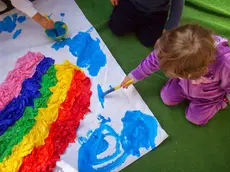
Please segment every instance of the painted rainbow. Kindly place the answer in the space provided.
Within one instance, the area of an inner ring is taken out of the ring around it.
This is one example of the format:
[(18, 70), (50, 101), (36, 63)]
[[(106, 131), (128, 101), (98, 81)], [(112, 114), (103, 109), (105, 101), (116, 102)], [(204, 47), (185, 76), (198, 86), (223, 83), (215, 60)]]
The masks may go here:
[(57, 65), (52, 58), (45, 57), (40, 53), (29, 52), (24, 56), (19, 58), (13, 70), (9, 72), (5, 80), (0, 86), (0, 172), (51, 172), (56, 165), (56, 162), (60, 159), (60, 155), (64, 153), (69, 143), (75, 142), (76, 134), (76, 130), (79, 126), (80, 122), (89, 111), (91, 93), (90, 89), (91, 85), (90, 79), (85, 75), (81, 69), (71, 64), (67, 61), (63, 64)]

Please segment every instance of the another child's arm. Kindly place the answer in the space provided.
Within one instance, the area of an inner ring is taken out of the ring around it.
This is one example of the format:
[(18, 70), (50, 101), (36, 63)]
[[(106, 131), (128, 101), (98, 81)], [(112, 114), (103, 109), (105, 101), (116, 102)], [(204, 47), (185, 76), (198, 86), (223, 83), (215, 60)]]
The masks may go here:
[(154, 51), (148, 55), (138, 66), (136, 69), (132, 70), (128, 76), (127, 75), (123, 81), (122, 80), (121, 86), (126, 88), (130, 85), (133, 84), (125, 85), (126, 82), (132, 79), (135, 81), (132, 83), (138, 82), (136, 81), (142, 80), (160, 69), (159, 65), (159, 61), (157, 56), (155, 55), (155, 51)]
[(44, 28), (46, 29), (53, 28), (54, 26), (54, 24), (52, 20), (48, 20), (35, 9), (32, 3), (28, 0), (11, 0), (11, 2), (14, 7), (28, 15), (28, 16), (32, 18)]
[(179, 26), (181, 16), (183, 11), (184, 3), (185, 0), (172, 0), (171, 3), (171, 5), (169, 17), (165, 27), (166, 30), (172, 29)]

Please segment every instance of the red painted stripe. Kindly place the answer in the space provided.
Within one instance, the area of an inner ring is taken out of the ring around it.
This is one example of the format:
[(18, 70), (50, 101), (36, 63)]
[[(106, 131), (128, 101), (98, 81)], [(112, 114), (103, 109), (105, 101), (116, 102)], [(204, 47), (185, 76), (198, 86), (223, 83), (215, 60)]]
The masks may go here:
[(25, 157), (19, 171), (22, 172), (52, 172), (52, 169), (56, 166), (56, 162), (60, 159), (60, 155), (64, 153), (69, 143), (73, 143), (76, 136), (76, 131), (79, 126), (80, 122), (84, 117), (85, 114), (89, 112), (90, 99), (92, 92), (90, 91), (91, 83), (89, 78), (84, 75), (81, 71), (75, 69), (73, 79), (69, 90), (68, 91), (66, 99), (61, 105), (59, 109), (58, 119), (50, 126), (50, 130), (49, 135), (46, 139), (44, 145), (34, 148), (31, 154)]

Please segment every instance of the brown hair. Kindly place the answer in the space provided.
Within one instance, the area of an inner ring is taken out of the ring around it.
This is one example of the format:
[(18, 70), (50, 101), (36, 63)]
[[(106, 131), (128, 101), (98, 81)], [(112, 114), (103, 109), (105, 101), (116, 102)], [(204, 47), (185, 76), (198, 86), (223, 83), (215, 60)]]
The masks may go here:
[(165, 32), (162, 36), (157, 42), (155, 46), (156, 52), (160, 62), (160, 68), (164, 71), (167, 76), (172, 77), (179, 77), (187, 79), (197, 79), (202, 76), (206, 74), (208, 70), (208, 66), (215, 61), (216, 49), (214, 45), (214, 40), (212, 37), (212, 31), (205, 29), (199, 25), (195, 24), (187, 24), (171, 30)]

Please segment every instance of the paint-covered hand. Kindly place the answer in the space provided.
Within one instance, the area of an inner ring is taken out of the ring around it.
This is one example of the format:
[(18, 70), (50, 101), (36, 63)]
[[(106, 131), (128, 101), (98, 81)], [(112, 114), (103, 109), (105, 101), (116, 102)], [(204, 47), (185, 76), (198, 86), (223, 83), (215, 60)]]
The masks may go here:
[(39, 13), (37, 13), (37, 14), (33, 16), (33, 19), (43, 27), (43, 28), (48, 29), (54, 28), (54, 24), (53, 20), (49, 19), (50, 20), (45, 19), (47, 18), (43, 16)]
[(118, 1), (120, 0), (111, 0), (112, 5), (117, 6), (118, 5)]
[(134, 80), (128, 76), (126, 76), (122, 82), (121, 85), (122, 88), (127, 88), (134, 83)]
[(51, 20), (47, 20), (44, 16), (38, 23), (44, 28), (46, 29), (50, 29), (54, 28), (54, 24), (53, 20), (49, 19)]

